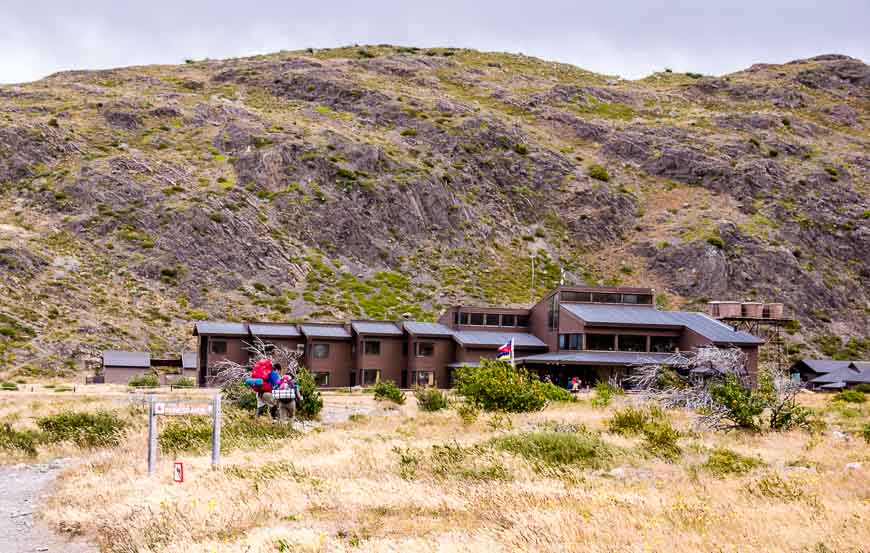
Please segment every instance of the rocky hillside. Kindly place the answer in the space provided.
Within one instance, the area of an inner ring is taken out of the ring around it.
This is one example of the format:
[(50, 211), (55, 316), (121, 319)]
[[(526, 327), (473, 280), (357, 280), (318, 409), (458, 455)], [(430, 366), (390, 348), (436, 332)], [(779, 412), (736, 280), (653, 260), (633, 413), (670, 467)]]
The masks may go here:
[(664, 71), (634, 82), (524, 56), (461, 50), (375, 46), (279, 53), (251, 58), (56, 74), (35, 83), (0, 87), (0, 372), (29, 374), (77, 369), (100, 348), (148, 348), (155, 352), (176, 352), (190, 342), (190, 321), (203, 318), (293, 320), (315, 317), (431, 317), (453, 302), (527, 304), (563, 276), (570, 282), (655, 286), (659, 304), (701, 309), (709, 298), (783, 301), (801, 323), (789, 328), (792, 353), (819, 350), (831, 355), (870, 354), (870, 68), (859, 60), (833, 54), (779, 65), (758, 64), (735, 74), (716, 77)]

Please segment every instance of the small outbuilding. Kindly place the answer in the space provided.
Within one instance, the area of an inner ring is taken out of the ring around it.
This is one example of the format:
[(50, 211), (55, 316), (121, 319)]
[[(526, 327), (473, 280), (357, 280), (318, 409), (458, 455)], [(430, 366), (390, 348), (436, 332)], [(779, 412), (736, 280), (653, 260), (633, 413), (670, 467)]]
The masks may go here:
[(102, 359), (102, 366), (105, 383), (118, 384), (127, 384), (131, 378), (151, 373), (151, 356), (149, 352), (136, 352), (112, 350), (103, 352)]

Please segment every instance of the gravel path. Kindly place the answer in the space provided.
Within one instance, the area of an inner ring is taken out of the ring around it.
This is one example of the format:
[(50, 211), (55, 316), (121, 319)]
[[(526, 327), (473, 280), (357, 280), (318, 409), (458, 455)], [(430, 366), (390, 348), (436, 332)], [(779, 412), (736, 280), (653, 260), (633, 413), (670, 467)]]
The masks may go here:
[(36, 552), (61, 553), (96, 553), (96, 547), (79, 540), (71, 541), (52, 532), (45, 523), (39, 520), (37, 516), (39, 499), (50, 487), (65, 462), (55, 461), (47, 464), (0, 466), (0, 553), (31, 553)]

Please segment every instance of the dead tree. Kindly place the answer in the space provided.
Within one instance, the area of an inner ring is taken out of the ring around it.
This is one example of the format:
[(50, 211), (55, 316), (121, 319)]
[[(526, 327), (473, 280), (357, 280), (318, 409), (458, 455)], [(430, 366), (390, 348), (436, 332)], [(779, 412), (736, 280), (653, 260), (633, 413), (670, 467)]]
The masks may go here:
[(296, 379), (300, 364), (301, 352), (281, 346), (266, 342), (255, 336), (251, 343), (244, 342), (245, 349), (250, 353), (249, 357), (250, 361), (246, 364), (241, 364), (228, 360), (223, 360), (215, 365), (216, 372), (213, 377), (214, 384), (223, 389), (230, 388), (248, 377), (254, 364), (262, 359), (270, 359), (281, 364), (294, 379)]

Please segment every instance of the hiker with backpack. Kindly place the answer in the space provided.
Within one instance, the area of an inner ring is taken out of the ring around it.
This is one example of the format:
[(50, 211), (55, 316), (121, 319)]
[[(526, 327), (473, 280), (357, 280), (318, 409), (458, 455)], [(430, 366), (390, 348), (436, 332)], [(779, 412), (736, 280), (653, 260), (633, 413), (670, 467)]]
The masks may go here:
[(256, 416), (258, 417), (268, 411), (274, 419), (275, 413), (271, 411), (276, 407), (276, 402), (272, 394), (273, 389), (277, 387), (280, 379), (280, 375), (273, 364), (271, 359), (265, 358), (256, 362), (252, 368), (251, 374), (250, 378), (246, 379), (245, 383), (252, 387), (256, 394), (257, 402)]
[(273, 392), (273, 396), (277, 398), (278, 421), (282, 422), (288, 422), (295, 417), (297, 399), (300, 395), (298, 389), (298, 384), (291, 373), (288, 370), (281, 378), (276, 390)]

